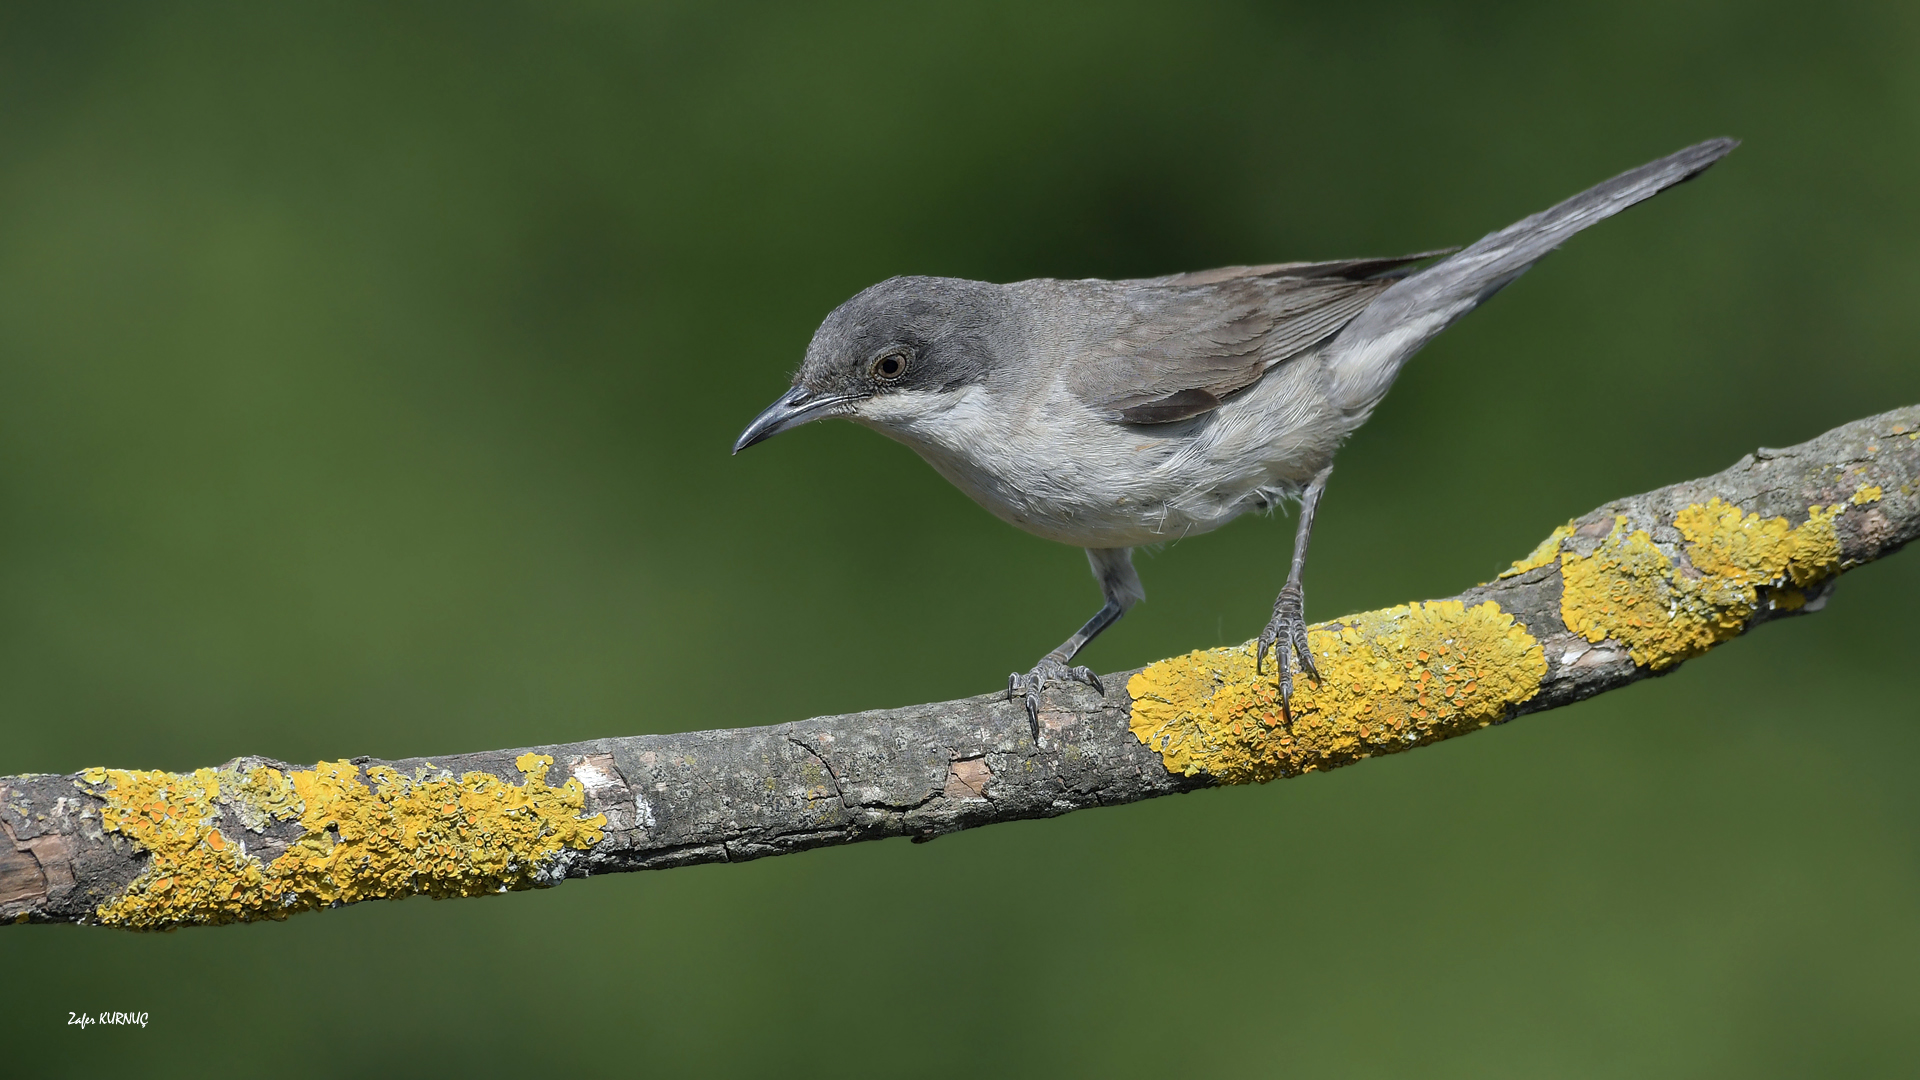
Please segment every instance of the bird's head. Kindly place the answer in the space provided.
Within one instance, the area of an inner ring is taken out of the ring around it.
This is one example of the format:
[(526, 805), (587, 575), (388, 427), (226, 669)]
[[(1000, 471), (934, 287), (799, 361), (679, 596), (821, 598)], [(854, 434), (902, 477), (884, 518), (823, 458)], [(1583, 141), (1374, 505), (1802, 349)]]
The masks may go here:
[(996, 357), (992, 344), (1001, 307), (1001, 290), (997, 286), (955, 279), (898, 276), (868, 288), (832, 312), (815, 333), (789, 391), (755, 418), (735, 443), (735, 453), (779, 433), (821, 417), (846, 416), (897, 436), (951, 408), (967, 388), (983, 383)]

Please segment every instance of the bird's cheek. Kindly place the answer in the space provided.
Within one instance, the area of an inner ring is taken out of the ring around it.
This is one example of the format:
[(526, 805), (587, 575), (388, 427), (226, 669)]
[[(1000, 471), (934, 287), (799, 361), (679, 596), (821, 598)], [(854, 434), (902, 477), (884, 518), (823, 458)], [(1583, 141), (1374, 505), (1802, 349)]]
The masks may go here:
[(849, 414), (854, 420), (876, 427), (900, 430), (908, 429), (928, 419), (930, 412), (924, 403), (914, 400), (918, 395), (897, 392), (876, 395), (858, 402)]

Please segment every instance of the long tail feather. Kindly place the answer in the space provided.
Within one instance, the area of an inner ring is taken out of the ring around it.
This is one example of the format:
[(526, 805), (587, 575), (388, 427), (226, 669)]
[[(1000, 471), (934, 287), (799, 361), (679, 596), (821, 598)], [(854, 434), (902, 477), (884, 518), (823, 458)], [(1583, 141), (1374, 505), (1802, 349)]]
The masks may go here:
[(1703, 142), (1620, 175), (1486, 237), (1441, 262), (1401, 280), (1378, 297), (1329, 343), (1327, 354), (1335, 402), (1348, 413), (1363, 416), (1382, 399), (1406, 361), (1429, 340), (1531, 267), (1536, 261), (1576, 233), (1666, 189), (1696, 176), (1737, 147), (1738, 140), (1722, 138)]

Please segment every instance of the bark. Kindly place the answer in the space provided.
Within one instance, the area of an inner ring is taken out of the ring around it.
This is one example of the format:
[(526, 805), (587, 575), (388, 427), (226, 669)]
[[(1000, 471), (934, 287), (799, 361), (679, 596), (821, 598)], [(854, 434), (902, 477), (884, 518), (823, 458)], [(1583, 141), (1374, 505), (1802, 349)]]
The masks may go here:
[[(998, 693), (956, 701), (817, 718), (769, 727), (654, 735), (396, 761), (362, 758), (310, 767), (252, 758), (186, 774), (109, 770), (0, 778), (0, 919), (160, 928), (264, 918), (377, 897), (470, 895), (554, 884), (567, 877), (749, 859), (890, 836), (924, 839), (976, 826), (1126, 803), (1229, 781), (1308, 772), (1468, 732), (1488, 723), (1408, 727), (1398, 741), (1348, 737), (1308, 749), (1275, 750), (1269, 770), (1254, 775), (1210, 766), (1177, 771), (1131, 727), (1138, 670), (1104, 675), (1105, 697), (1081, 686), (1053, 688), (1044, 696), (1037, 742), (1022, 704)], [(1638, 529), (1674, 562), (1674, 589), (1699, 580), (1725, 584), (1673, 523), (1716, 498), (1754, 517), (1733, 516), (1730, 543), (1810, 525), (1830, 526), (1839, 559), (1818, 574), (1797, 566), (1758, 586), (1759, 605), (1719, 632), (1728, 638), (1763, 621), (1820, 610), (1840, 571), (1889, 554), (1920, 532), (1920, 406), (1851, 423), (1792, 449), (1755, 451), (1724, 472), (1612, 503), (1568, 524), (1539, 564), (1452, 597), (1471, 610), (1490, 601), (1539, 647), (1537, 690), (1499, 708), (1491, 723), (1572, 703), (1659, 673), (1700, 649), (1660, 649), (1568, 628), (1567, 568)], [(1264, 719), (1277, 742), (1295, 714)], [(1233, 649), (1187, 659), (1216, 664)]]

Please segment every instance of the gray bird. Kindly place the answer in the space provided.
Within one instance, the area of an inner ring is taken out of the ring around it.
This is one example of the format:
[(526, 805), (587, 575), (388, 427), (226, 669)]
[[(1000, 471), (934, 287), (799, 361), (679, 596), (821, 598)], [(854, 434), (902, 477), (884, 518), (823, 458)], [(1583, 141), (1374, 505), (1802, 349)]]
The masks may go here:
[(815, 333), (789, 391), (752, 421), (734, 445), (735, 452), (816, 418), (844, 416), (908, 445), (951, 482), (998, 517), (1035, 535), (1085, 548), (1105, 601), (1101, 610), (1029, 671), (1010, 676), (1008, 695), (1022, 694), (1037, 736), (1038, 697), (1050, 684), (1072, 680), (1105, 691), (1090, 668), (1070, 666), (1077, 652), (1145, 596), (1131, 561), (1132, 548), (1210, 531), (1249, 511), (1268, 511), (1289, 498), (1300, 502), (1290, 569), (1258, 644), (1256, 671), (1273, 648), (1283, 704), (1293, 689), (1293, 665), (1317, 679), (1306, 638), (1301, 576), (1316, 510), (1340, 443), (1369, 417), (1411, 355), (1575, 233), (1702, 172), (1737, 146), (1736, 140), (1716, 138), (1608, 180), (1421, 269), (1414, 266), (1447, 250), (1390, 258), (1230, 267), (1134, 281), (1036, 279), (1004, 285), (934, 277), (897, 277), (868, 288), (832, 312)]

